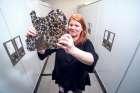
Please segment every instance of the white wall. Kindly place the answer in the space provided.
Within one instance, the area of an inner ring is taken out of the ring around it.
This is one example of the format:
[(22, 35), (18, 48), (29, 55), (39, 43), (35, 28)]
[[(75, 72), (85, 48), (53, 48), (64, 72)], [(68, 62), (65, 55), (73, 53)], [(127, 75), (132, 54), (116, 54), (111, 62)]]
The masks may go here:
[(25, 71), (24, 73), (24, 69), (23, 69), (21, 64), (19, 64), (15, 67), (13, 67), (11, 61), (10, 63), (10, 59), (9, 59), (7, 54), (3, 46), (3, 42), (6, 41), (6, 40), (11, 38), (8, 32), (7, 25), (6, 27), (5, 21), (2, 15), (1, 10), (0, 13), (0, 19), (1, 23), (0, 30), (1, 32), (0, 37), (1, 35), (0, 44), (0, 52), (1, 50), (0, 57), (1, 60), (0, 65), (0, 83), (1, 81), (0, 86), (0, 93), (17, 93), (19, 92), (18, 88), (19, 89), (23, 91), (21, 93), (27, 92), (28, 93), (30, 92), (28, 91), (32, 91), (30, 89), (30, 85), (28, 83), (29, 79), (27, 77)]
[[(46, 12), (47, 13), (50, 9), (50, 7), (45, 7), (50, 5), (36, 0), (11, 0), (13, 1), (5, 0), (1, 0), (0, 3), (0, 23), (1, 21), (0, 30), (1, 34), (0, 35), (0, 52), (1, 50), (0, 57), (1, 61), (0, 62), (0, 93), (33, 93), (33, 91), (34, 89), (40, 74), (42, 68), (44, 63), (39, 60), (35, 51), (31, 52), (27, 51), (25, 41), (26, 38), (25, 35), (27, 31), (27, 27), (32, 24), (31, 23), (30, 15), (29, 14), (32, 9), (36, 10), (38, 15), (43, 16), (45, 15), (44, 9)], [(12, 64), (5, 49), (4, 48), (3, 43), (8, 40), (17, 36), (18, 35), (20, 35), (22, 42), (24, 46), (25, 52), (26, 53), (20, 61), (14, 66)], [(44, 11), (39, 11), (39, 9), (43, 10)], [(35, 4), (33, 3), (36, 2)]]
[(140, 41), (137, 47), (133, 57), (132, 58), (127, 70), (125, 71), (127, 71), (125, 75), (124, 73), (124, 78), (122, 78), (122, 82), (121, 82), (119, 87), (118, 88), (117, 93), (139, 93), (140, 91), (140, 79), (139, 81), (140, 76), (139, 69), (140, 71), (139, 65), (140, 67), (140, 61), (139, 63), (140, 59), (140, 56), (139, 58), (140, 54)]
[[(94, 44), (96, 50), (99, 55), (99, 60), (97, 64), (96, 69), (100, 76), (102, 81), (106, 88), (108, 93), (115, 93), (123, 76), (134, 53), (138, 43), (140, 39), (139, 35), (140, 33), (140, 28), (139, 24), (140, 18), (139, 19), (140, 13), (138, 12), (140, 7), (139, 4), (140, 3), (139, 0), (115, 0), (117, 1), (111, 0), (102, 0), (94, 4), (90, 4), (86, 6), (79, 9), (79, 12), (83, 14), (88, 22), (92, 23), (92, 34), (90, 37)], [(102, 46), (103, 37), (105, 29), (113, 32), (116, 34), (115, 36), (114, 45), (113, 43), (112, 51), (110, 52)], [(133, 93), (131, 92), (126, 92), (127, 93)], [(137, 82), (137, 86), (139, 85)], [(132, 91), (135, 93), (137, 92)], [(122, 92), (122, 93), (126, 93), (124, 92)]]

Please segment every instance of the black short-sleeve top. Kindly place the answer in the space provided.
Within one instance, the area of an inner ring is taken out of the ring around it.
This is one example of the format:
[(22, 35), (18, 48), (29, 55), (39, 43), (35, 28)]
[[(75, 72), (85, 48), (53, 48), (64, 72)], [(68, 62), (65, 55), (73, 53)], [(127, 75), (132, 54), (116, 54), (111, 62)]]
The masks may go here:
[(83, 44), (75, 46), (84, 51), (90, 52), (93, 55), (94, 59), (94, 61), (92, 65), (87, 65), (81, 62), (75, 58), (71, 55), (67, 53), (62, 49), (52, 50), (47, 50), (44, 55), (39, 54), (39, 57), (42, 59), (46, 56), (50, 54), (55, 51), (56, 51), (55, 62), (54, 70), (53, 71), (52, 75), (52, 79), (56, 81), (56, 83), (68, 90), (72, 90), (79, 89), (83, 90), (85, 89), (85, 85), (90, 85), (89, 73), (93, 72), (94, 68), (95, 65), (98, 59), (98, 56), (94, 49), (94, 47), (90, 40), (88, 38)]

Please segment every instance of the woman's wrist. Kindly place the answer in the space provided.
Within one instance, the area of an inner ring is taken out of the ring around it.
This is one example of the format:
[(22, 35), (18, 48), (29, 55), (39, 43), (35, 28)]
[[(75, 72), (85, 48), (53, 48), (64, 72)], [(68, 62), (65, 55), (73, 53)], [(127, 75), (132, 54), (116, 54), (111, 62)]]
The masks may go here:
[(38, 53), (43, 54), (45, 53), (45, 50), (37, 50)]
[(67, 52), (68, 53), (72, 55), (76, 53), (74, 52), (77, 52), (77, 47), (75, 46), (73, 46), (69, 48)]

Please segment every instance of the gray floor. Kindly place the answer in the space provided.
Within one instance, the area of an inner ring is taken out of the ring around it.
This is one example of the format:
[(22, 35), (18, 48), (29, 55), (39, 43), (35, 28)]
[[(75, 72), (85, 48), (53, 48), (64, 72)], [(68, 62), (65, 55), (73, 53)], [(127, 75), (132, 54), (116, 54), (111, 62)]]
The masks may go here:
[[(38, 89), (37, 93), (58, 93), (58, 86), (54, 83), (56, 82), (50, 79), (53, 77), (49, 76), (42, 76), (42, 78), (39, 86)], [(92, 74), (94, 73), (90, 74), (91, 82), (91, 86), (86, 86), (86, 88), (84, 92), (82, 93), (103, 93), (96, 78), (94, 74)], [(53, 73), (52, 72), (54, 64), (54, 55), (53, 55), (51, 56), (50, 56), (45, 70), (43, 74)], [(71, 93), (73, 92), (68, 92)]]

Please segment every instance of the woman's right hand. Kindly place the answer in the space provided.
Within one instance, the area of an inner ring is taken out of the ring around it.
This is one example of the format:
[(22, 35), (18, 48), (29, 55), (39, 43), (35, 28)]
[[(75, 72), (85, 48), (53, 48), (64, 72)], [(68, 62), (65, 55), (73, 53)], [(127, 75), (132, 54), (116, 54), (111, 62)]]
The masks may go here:
[(38, 34), (34, 27), (32, 26), (33, 25), (29, 26), (26, 36), (28, 37), (29, 36), (36, 37)]

